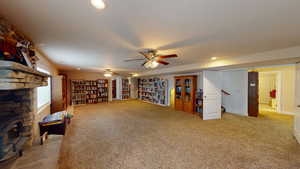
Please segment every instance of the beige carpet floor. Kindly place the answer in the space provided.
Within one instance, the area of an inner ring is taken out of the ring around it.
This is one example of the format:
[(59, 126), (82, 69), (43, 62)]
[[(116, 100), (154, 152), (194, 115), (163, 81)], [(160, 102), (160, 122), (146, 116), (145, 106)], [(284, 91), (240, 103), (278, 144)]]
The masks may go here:
[(59, 169), (300, 169), (300, 145), (297, 143), (292, 134), (292, 116), (279, 115), (274, 118), (270, 117), (266, 114), (257, 118), (247, 117), (242, 117), (226, 113), (221, 120), (202, 121), (198, 116), (174, 110), (170, 108), (158, 106), (134, 100), (128, 101), (117, 101), (110, 103), (82, 106), (75, 109), (75, 116), (62, 143), (59, 164)]

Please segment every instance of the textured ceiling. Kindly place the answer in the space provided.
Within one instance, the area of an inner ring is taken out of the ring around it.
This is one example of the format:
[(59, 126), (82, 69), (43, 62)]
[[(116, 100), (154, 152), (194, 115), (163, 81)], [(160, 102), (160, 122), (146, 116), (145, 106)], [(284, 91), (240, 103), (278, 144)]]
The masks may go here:
[(6, 18), (33, 39), (42, 51), (55, 63), (62, 69), (67, 69), (80, 67), (84, 69), (98, 69), (111, 68), (116, 71), (135, 72), (145, 70), (140, 66), (142, 62), (124, 62), (123, 60), (130, 58), (144, 58), (136, 52), (143, 48), (154, 48), (159, 49), (161, 54), (177, 53), (180, 57), (167, 60), (172, 63), (168, 67), (186, 64), (206, 62), (213, 56), (225, 59), (254, 53), (300, 45), (300, 1), (294, 0), (253, 0), (249, 1), (241, 0), (185, 0), (105, 0), (107, 8), (100, 11), (92, 7), (89, 0), (0, 0), (0, 14)]

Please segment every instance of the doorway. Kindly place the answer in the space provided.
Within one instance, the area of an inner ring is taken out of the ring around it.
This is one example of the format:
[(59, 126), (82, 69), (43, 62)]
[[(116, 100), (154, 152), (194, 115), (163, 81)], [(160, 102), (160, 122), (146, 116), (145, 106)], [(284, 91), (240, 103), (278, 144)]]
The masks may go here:
[(116, 99), (117, 94), (116, 87), (116, 79), (115, 79), (113, 80), (112, 81), (112, 99)]
[(256, 117), (260, 114), (267, 115), (281, 112), (281, 72), (279, 71), (253, 71), (248, 73), (248, 115)]
[(281, 102), (280, 98), (281, 94), (281, 72), (279, 71), (262, 71), (260, 72), (259, 73), (259, 90), (259, 100), (258, 98), (259, 104), (259, 113), (266, 114), (278, 113), (281, 112)]
[[(287, 115), (295, 115), (296, 95), (295, 96), (296, 90), (296, 64), (292, 64), (288, 65), (279, 65), (266, 67), (262, 67), (251, 69), (249, 73), (253, 72), (257, 73), (257, 88), (255, 83), (248, 85), (248, 109), (257, 106), (257, 115), (260, 113), (267, 113), (267, 115), (272, 115), (270, 114), (276, 115), (280, 114)], [(257, 98), (252, 98), (249, 96), (256, 92), (257, 92)], [(250, 84), (250, 82), (252, 77), (249, 74), (248, 80)], [(251, 102), (257, 102), (257, 104), (250, 105)], [(251, 89), (255, 89), (255, 91), (250, 91)], [(250, 117), (250, 112), (248, 112)]]

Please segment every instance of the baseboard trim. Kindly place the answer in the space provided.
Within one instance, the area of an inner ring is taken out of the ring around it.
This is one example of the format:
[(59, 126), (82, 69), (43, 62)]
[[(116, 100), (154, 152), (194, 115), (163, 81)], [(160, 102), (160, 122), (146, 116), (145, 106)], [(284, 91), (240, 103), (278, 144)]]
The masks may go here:
[(219, 114), (214, 114), (207, 116), (203, 116), (203, 120), (217, 120), (221, 119), (221, 113)]
[(292, 115), (297, 115), (293, 112), (281, 112), (281, 114)]

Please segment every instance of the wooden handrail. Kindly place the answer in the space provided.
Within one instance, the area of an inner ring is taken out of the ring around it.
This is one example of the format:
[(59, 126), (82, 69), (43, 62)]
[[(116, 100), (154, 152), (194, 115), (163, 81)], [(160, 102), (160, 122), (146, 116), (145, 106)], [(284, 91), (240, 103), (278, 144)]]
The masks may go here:
[(226, 94), (227, 95), (231, 95), (231, 94), (227, 92), (222, 89), (222, 91), (221, 89), (222, 93)]

